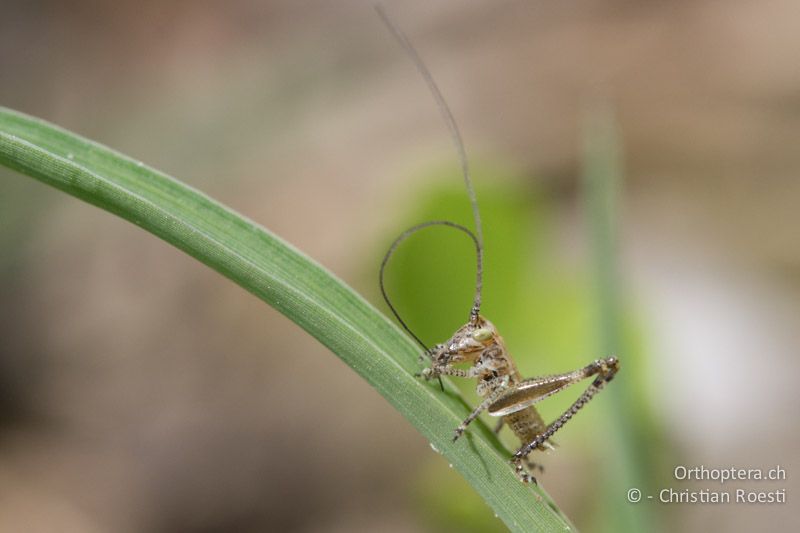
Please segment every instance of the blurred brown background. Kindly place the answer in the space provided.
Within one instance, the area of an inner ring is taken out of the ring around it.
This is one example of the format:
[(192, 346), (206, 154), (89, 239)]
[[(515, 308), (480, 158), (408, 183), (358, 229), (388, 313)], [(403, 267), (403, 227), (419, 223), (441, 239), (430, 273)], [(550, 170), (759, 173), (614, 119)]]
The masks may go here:
[[(740, 484), (764, 490), (787, 487), (788, 503), (780, 505), (650, 505), (650, 520), (685, 531), (787, 529), (797, 516), (800, 429), (795, 382), (800, 366), (800, 157), (796, 132), (800, 130), (800, 4), (793, 1), (580, 2), (402, 2), (386, 6), (422, 53), (453, 109), (472, 158), (510, 166), (523, 186), (536, 188), (548, 209), (549, 255), (566, 270), (583, 270), (588, 250), (579, 183), (582, 131), (588, 102), (600, 95), (614, 105), (625, 148), (625, 183), (620, 205), (620, 261), (623, 283), (647, 347), (642, 388), (670, 452), (667, 468), (648, 473), (664, 487), (720, 488), (712, 482), (685, 485), (669, 478), (674, 464), (751, 468), (782, 465), (789, 475), (785, 482)], [(396, 531), (444, 530), (433, 506), (421, 501), (431, 471), (451, 476), (412, 427), (340, 361), (279, 314), (215, 273), (133, 226), (22, 176), (1, 170), (0, 189), (0, 530), (37, 532)], [(450, 140), (423, 84), (366, 2), (64, 2), (4, 0), (0, 28), (0, 104), (46, 119), (124, 152), (191, 184), (262, 224), (312, 256), (378, 304), (375, 276), (383, 246), (408, 223), (435, 165), (455, 164)], [(593, 531), (603, 510), (592, 504), (602, 480), (584, 474), (596, 459), (565, 429), (557, 452), (547, 458), (543, 483), (581, 530)], [(628, 506), (622, 493), (608, 500)]]

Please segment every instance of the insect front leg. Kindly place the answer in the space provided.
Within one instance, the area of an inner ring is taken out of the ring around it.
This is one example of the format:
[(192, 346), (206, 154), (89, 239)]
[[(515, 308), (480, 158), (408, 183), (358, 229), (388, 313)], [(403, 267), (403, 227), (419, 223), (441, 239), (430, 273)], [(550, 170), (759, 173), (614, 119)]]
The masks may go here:
[[(557, 392), (580, 379), (596, 376), (593, 381), (575, 402), (540, 434), (531, 441), (520, 448), (512, 457), (511, 462), (519, 479), (524, 482), (536, 482), (535, 478), (524, 469), (523, 462), (532, 451), (542, 446), (568, 421), (603, 388), (603, 386), (613, 378), (619, 367), (618, 360), (614, 357), (596, 361), (579, 371), (537, 380), (529, 380), (520, 384), (520, 388), (524, 388), (528, 398), (541, 399)], [(559, 387), (554, 387), (553, 383), (559, 383)], [(513, 390), (512, 394), (518, 392)]]
[(457, 368), (449, 364), (441, 365), (434, 364), (433, 365), (422, 370), (421, 376), (427, 380), (434, 379), (442, 375), (466, 378), (473, 378), (479, 375), (481, 368), (477, 366), (472, 367), (466, 370)]
[(430, 360), (434, 358), (435, 354), (441, 352), (444, 348), (444, 344), (440, 343), (430, 348), (423, 352), (419, 354), (418, 361), (421, 363), (427, 360)]

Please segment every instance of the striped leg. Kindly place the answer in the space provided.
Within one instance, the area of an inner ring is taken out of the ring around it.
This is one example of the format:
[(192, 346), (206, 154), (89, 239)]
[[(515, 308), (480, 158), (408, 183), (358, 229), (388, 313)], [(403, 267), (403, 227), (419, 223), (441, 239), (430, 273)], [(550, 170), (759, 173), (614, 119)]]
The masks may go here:
[(497, 384), (495, 389), (490, 393), (456, 429), (454, 434), (453, 441), (454, 442), (463, 434), (467, 426), (492, 404), (507, 392), (508, 388), (508, 376), (499, 379), (500, 383)]
[(511, 462), (519, 479), (526, 483), (536, 483), (536, 479), (523, 467), (523, 462), (532, 451), (542, 446), (568, 421), (602, 389), (604, 385), (612, 379), (618, 370), (618, 362), (616, 358), (610, 358), (597, 361), (584, 369), (587, 378), (593, 375), (597, 376), (576, 401), (542, 433), (528, 443), (522, 446), (512, 457)]

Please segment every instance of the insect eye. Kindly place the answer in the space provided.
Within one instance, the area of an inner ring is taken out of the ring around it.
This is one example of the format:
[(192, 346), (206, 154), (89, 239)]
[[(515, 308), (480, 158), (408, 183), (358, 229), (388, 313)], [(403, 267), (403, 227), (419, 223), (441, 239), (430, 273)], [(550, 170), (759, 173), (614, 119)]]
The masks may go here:
[(492, 337), (492, 332), (488, 329), (484, 328), (480, 328), (472, 332), (472, 337), (476, 340), (482, 342), (488, 340)]

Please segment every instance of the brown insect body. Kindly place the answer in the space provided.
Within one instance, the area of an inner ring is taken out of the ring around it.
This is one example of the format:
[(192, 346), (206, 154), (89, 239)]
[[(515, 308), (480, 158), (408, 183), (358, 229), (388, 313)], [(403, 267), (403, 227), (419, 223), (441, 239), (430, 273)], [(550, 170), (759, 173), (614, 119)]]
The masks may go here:
[[(481, 316), (475, 321), (470, 321), (459, 329), (448, 342), (436, 346), (431, 353), (434, 364), (422, 375), (431, 374), (460, 375), (460, 372), (451, 372), (450, 365), (466, 362), (472, 365), (464, 377), (472, 377), (477, 378), (476, 392), (479, 397), (490, 400), (490, 406), (508, 391), (515, 388), (523, 379), (509, 353), (503, 340), (492, 323)], [(523, 443), (529, 442), (545, 431), (547, 426), (535, 407), (530, 405), (501, 416), (501, 423), (506, 424)], [(475, 331), (487, 331), (492, 335), (484, 341), (474, 338)]]
[[(619, 367), (618, 360), (614, 357), (598, 360), (577, 371), (549, 376), (523, 379), (507, 350), (502, 338), (492, 323), (476, 314), (445, 343), (439, 344), (426, 353), (431, 359), (431, 366), (423, 370), (422, 377), (429, 379), (443, 375), (477, 379), (476, 392), (483, 400), (455, 430), (454, 441), (462, 435), (468, 425), (484, 411), (488, 411), (490, 415), (502, 417), (496, 432), (506, 423), (523, 444), (512, 459), (517, 476), (524, 482), (536, 482), (535, 478), (530, 474), (531, 464), (527, 457), (534, 450), (550, 447), (549, 439), (557, 431), (615, 375)], [(534, 404), (590, 376), (597, 376), (583, 394), (558, 418), (549, 426), (545, 424)], [(463, 363), (470, 364), (469, 368), (465, 369), (454, 366)], [(522, 465), (527, 462), (527, 469)]]

